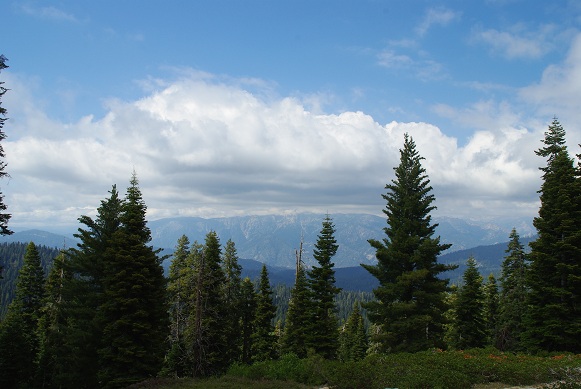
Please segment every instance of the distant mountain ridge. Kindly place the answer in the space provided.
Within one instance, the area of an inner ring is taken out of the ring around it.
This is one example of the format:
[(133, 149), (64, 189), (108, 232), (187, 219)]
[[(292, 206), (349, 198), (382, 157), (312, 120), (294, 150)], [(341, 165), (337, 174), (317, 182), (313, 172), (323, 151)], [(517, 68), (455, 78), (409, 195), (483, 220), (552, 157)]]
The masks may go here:
[[(153, 246), (171, 250), (175, 248), (178, 238), (185, 234), (192, 241), (203, 242), (206, 234), (210, 231), (215, 231), (224, 245), (229, 238), (235, 242), (239, 257), (250, 259), (271, 265), (286, 268), (293, 268), (295, 263), (295, 252), (303, 239), (303, 258), (308, 265), (315, 264), (311, 253), (322, 225), (325, 214), (299, 213), (288, 215), (245, 216), (207, 219), (194, 217), (167, 218), (148, 222), (148, 226), (151, 230)], [(337, 268), (357, 266), (361, 263), (373, 263), (375, 259), (373, 250), (367, 241), (369, 239), (383, 239), (385, 235), (383, 229), (386, 225), (386, 217), (364, 214), (331, 214), (336, 230), (335, 236), (340, 247), (334, 259)], [(452, 243), (452, 248), (445, 255), (461, 250), (507, 242), (512, 226), (516, 225), (521, 236), (525, 237), (535, 232), (531, 223), (525, 220), (516, 220), (503, 226), (490, 223), (480, 223), (451, 218), (443, 217), (434, 219), (439, 225), (436, 230), (443, 243)], [(50, 247), (74, 247), (78, 241), (71, 235), (65, 236), (40, 230), (28, 230), (0, 237), (0, 242), (33, 242)]]
[[(324, 214), (301, 213), (288, 215), (244, 216), (208, 219), (187, 217), (160, 219), (149, 223), (152, 234), (152, 244), (157, 247), (174, 248), (179, 237), (184, 234), (192, 241), (202, 242), (208, 231), (216, 231), (222, 242), (232, 239), (235, 243), (240, 257), (253, 259), (263, 263), (283, 267), (293, 267), (295, 262), (295, 252), (303, 239), (303, 258), (308, 265), (313, 265), (312, 251), (325, 216)], [(348, 267), (375, 261), (374, 251), (368, 243), (368, 239), (383, 239), (385, 235), (383, 230), (386, 225), (385, 217), (366, 214), (333, 214), (332, 217), (336, 230), (335, 236), (340, 247), (334, 259), (336, 267)], [(513, 226), (517, 226), (522, 237), (530, 235), (535, 232), (530, 221), (516, 219), (503, 225), (473, 222), (452, 218), (443, 217), (434, 219), (438, 226), (435, 232), (441, 236), (441, 242), (453, 244), (450, 252), (508, 241), (509, 234)]]

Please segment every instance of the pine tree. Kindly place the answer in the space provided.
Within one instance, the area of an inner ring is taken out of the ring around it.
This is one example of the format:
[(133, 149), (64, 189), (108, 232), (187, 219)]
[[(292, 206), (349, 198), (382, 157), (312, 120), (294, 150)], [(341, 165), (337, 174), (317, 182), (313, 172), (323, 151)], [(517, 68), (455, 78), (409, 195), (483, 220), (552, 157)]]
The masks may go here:
[(325, 358), (330, 359), (335, 358), (338, 347), (338, 324), (336, 316), (336, 307), (334, 299), (341, 289), (335, 286), (335, 277), (334, 264), (331, 259), (336, 253), (339, 247), (334, 236), (335, 229), (331, 219), (328, 214), (322, 223), (323, 225), (316, 243), (313, 256), (317, 260), (318, 266), (314, 266), (308, 273), (309, 279), (308, 281), (311, 292), (313, 317), (311, 321), (311, 327), (307, 333), (310, 338), (309, 343), (313, 348), (316, 353), (321, 355)]
[(271, 288), (267, 269), (266, 265), (262, 265), (260, 279), (258, 288), (256, 313), (254, 321), (254, 332), (252, 336), (252, 361), (264, 361), (273, 359), (277, 357), (276, 352), (276, 338), (274, 334), (274, 327), (273, 322), (275, 315), (276, 309), (273, 303), (272, 296), (273, 293)]
[(520, 237), (515, 228), (513, 228), (510, 235), (510, 240), (506, 251), (507, 255), (502, 264), (502, 269), (500, 281), (501, 287), (499, 321), (499, 342), (498, 346), (501, 350), (512, 351), (522, 351), (521, 336), (524, 329), (523, 321), (526, 314), (527, 289), (526, 282), (527, 265), (524, 247), (520, 242)]
[(483, 347), (486, 343), (487, 338), (486, 329), (486, 325), (484, 317), (484, 294), (482, 282), (482, 277), (478, 271), (476, 262), (474, 258), (470, 257), (467, 261), (467, 268), (463, 275), (463, 284), (460, 288), (457, 294), (455, 314), (456, 321), (454, 326), (455, 338), (454, 336), (453, 346), (458, 349)]
[(24, 263), (19, 273), (16, 286), (15, 298), (9, 306), (7, 316), (0, 326), (0, 368), (2, 372), (0, 381), (1, 387), (18, 387), (30, 384), (34, 375), (39, 342), (37, 334), (37, 329), (44, 297), (44, 285), (45, 279), (40, 257), (35, 245), (31, 242), (27, 247), (24, 257)]
[(207, 376), (222, 373), (227, 367), (227, 357), (224, 352), (227, 348), (226, 328), (222, 320), (226, 315), (222, 292), (225, 281), (225, 276), (221, 264), (221, 247), (219, 239), (215, 232), (211, 231), (206, 236), (203, 247), (192, 247), (191, 253), (194, 257), (193, 261), (194, 269), (193, 281), (194, 285), (191, 298), (192, 310), (186, 330), (187, 344), (191, 356), (193, 376)]
[(311, 297), (305, 271), (301, 263), (297, 267), (297, 271), (295, 284), (292, 290), (287, 313), (282, 342), (282, 354), (293, 353), (302, 358), (306, 357), (308, 352), (312, 347), (311, 339), (308, 332), (311, 327), (311, 322), (313, 315)]
[(67, 357), (71, 354), (66, 334), (67, 318), (63, 291), (65, 283), (70, 282), (71, 275), (67, 268), (66, 263), (67, 257), (63, 251), (55, 259), (48, 275), (45, 287), (46, 294), (39, 321), (39, 334), (40, 344), (37, 386), (44, 388), (53, 388), (72, 387), (73, 383), (68, 382), (66, 371)]
[(176, 377), (183, 377), (187, 375), (189, 363), (187, 356), (184, 334), (189, 312), (191, 308), (189, 304), (191, 293), (191, 273), (192, 269), (191, 264), (188, 259), (191, 258), (189, 246), (190, 244), (188, 237), (184, 235), (178, 239), (169, 271), (169, 279), (167, 288), (169, 305), (170, 327), (169, 350), (165, 362), (164, 373), (173, 375)]
[(433, 238), (437, 224), (432, 224), (430, 212), (436, 208), (432, 204), (435, 199), (425, 170), (421, 164), (422, 160), (411, 137), (406, 134), (404, 140), (404, 147), (400, 151), (400, 165), (394, 169), (396, 178), (386, 185), (388, 193), (382, 196), (387, 202), (384, 213), (387, 217), (387, 226), (384, 230), (387, 237), (382, 241), (372, 240), (368, 241), (376, 251), (377, 265), (361, 265), (379, 280), (380, 286), (374, 290), (375, 301), (364, 304), (370, 320), (381, 327), (379, 333), (374, 339), (381, 344), (383, 350), (392, 352), (405, 351), (413, 352), (443, 346), (445, 301), (445, 293), (448, 289), (448, 280), (441, 278), (440, 274), (455, 267), (437, 263), (437, 256), (451, 245), (440, 243), (440, 237)]
[(484, 318), (486, 329), (486, 333), (487, 337), (486, 344), (494, 346), (497, 346), (499, 314), (499, 293), (496, 279), (492, 273), (491, 273), (483, 287), (484, 299)]
[[(11, 214), (6, 213), (7, 206), (4, 202), (4, 196), (0, 190), (0, 235), (9, 235), (14, 232), (8, 229), (8, 222), (11, 218)], [(3, 128), (4, 124), (7, 119), (6, 116), (7, 110), (3, 108), (1, 99), (8, 89), (2, 86), (5, 82), (0, 82), (0, 142), (7, 138)], [(9, 175), (5, 170), (6, 164), (4, 161), (0, 160), (0, 179)], [(8, 67), (6, 64), (7, 59), (4, 55), (0, 55), (0, 72)], [(5, 153), (2, 144), (0, 143), (0, 158), (5, 158)], [(0, 266), (0, 274), (2, 269)]]
[(252, 335), (254, 332), (254, 324), (257, 308), (257, 296), (252, 281), (247, 277), (242, 281), (241, 290), (240, 319), (241, 335), (241, 355), (240, 359), (242, 363), (249, 364), (251, 363), (253, 354), (253, 342)]
[(100, 307), (100, 318), (103, 322), (102, 345), (99, 351), (99, 378), (104, 388), (114, 388), (123, 387), (155, 375), (160, 371), (164, 354), (164, 346), (168, 322), (165, 289), (165, 280), (158, 251), (147, 245), (151, 240), (151, 234), (145, 218), (146, 207), (134, 172), (130, 183), (120, 217), (121, 226), (113, 235), (111, 245), (106, 249), (107, 257), (103, 281), (105, 296), (104, 302)]
[(64, 364), (63, 378), (67, 383), (67, 387), (76, 387), (97, 388), (101, 386), (97, 377), (100, 365), (98, 351), (102, 346), (103, 331), (105, 323), (99, 313), (105, 300), (105, 275), (107, 264), (112, 261), (114, 237), (121, 225), (120, 217), (122, 210), (123, 201), (120, 197), (115, 185), (112, 186), (109, 198), (101, 201), (95, 220), (86, 215), (80, 216), (79, 221), (86, 228), (79, 228), (75, 237), (80, 240), (76, 248), (72, 248), (65, 252), (66, 258), (65, 264), (72, 276), (63, 283), (63, 308), (68, 319), (64, 331), (66, 335), (66, 342), (69, 353)]
[(538, 238), (531, 243), (530, 264), (527, 280), (530, 291), (528, 295), (528, 311), (526, 319), (526, 330), (523, 334), (523, 341), (528, 349), (535, 350), (581, 352), (581, 294), (581, 228), (581, 180), (565, 145), (565, 132), (558, 120), (554, 119), (545, 135), (544, 146), (535, 153), (547, 159), (547, 166), (542, 168), (543, 182), (540, 191), (541, 206), (538, 215), (533, 222), (538, 232)]
[(241, 339), (240, 335), (241, 331), (240, 323), (241, 319), (241, 314), (240, 310), (241, 302), (241, 276), (242, 268), (239, 264), (235, 244), (232, 240), (228, 240), (226, 244), (222, 261), (223, 269), (225, 277), (225, 281), (223, 293), (223, 298), (226, 315), (223, 319), (225, 327), (226, 344), (227, 348), (224, 352), (228, 365), (240, 361), (241, 351)]
[(343, 361), (355, 361), (363, 359), (365, 357), (369, 344), (363, 318), (359, 306), (360, 305), (357, 301), (354, 305), (352, 313), (349, 316), (342, 330), (340, 337), (339, 358)]

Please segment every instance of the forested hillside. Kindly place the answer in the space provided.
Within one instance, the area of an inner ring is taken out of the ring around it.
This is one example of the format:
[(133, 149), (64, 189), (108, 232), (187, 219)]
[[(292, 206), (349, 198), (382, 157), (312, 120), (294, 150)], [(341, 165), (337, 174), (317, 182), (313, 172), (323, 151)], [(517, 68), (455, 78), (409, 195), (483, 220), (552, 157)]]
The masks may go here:
[[(0, 243), (0, 266), (2, 269), (0, 283), (0, 292), (1, 296), (0, 303), (0, 318), (4, 317), (7, 308), (14, 296), (16, 281), (19, 272), (23, 264), (23, 259), (28, 243), (14, 242), (16, 243)], [(37, 246), (43, 268), (47, 275), (50, 267), (59, 250), (55, 248), (44, 246)]]

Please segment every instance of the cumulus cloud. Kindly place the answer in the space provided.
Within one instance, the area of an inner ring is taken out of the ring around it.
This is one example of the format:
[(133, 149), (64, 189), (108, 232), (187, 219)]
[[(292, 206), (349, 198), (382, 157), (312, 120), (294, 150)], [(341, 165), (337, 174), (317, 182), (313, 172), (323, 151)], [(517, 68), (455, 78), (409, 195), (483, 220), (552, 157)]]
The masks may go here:
[(291, 97), (273, 97), (269, 92), (259, 93), (260, 83), (253, 83), (252, 89), (243, 81), (227, 80), (191, 72), (178, 80), (150, 82), (145, 96), (135, 101), (109, 100), (106, 106), (107, 114), (100, 118), (87, 116), (73, 123), (59, 123), (51, 120), (22, 88), (15, 88), (6, 98), (12, 99), (11, 132), (20, 134), (5, 143), (10, 172), (13, 178), (3, 190), (12, 213), (14, 226), (38, 223), (71, 224), (80, 214), (92, 214), (114, 182), (123, 190), (133, 169), (137, 171), (151, 219), (181, 215), (212, 216), (276, 213), (295, 211), (380, 213), (385, 205), (380, 196), (386, 183), (393, 178), (393, 167), (399, 163), (399, 151), (406, 131), (416, 141), (437, 194), (437, 205), (443, 215), (476, 217), (493, 213), (492, 203), (501, 202), (513, 210), (520, 204), (526, 214), (536, 204), (537, 172), (522, 156), (522, 146), (532, 135), (526, 130), (508, 126), (502, 131), (493, 132), (483, 128), (463, 147), (430, 123), (390, 123), (382, 125), (363, 112), (324, 113), (308, 110), (304, 101)]
[(563, 64), (553, 64), (547, 67), (543, 73), (541, 80), (537, 83), (520, 90), (520, 97), (528, 103), (532, 103), (540, 113), (551, 116), (555, 115), (575, 126), (579, 129), (578, 125), (581, 121), (581, 111), (579, 108), (579, 102), (581, 98), (581, 32), (573, 39), (571, 47)]

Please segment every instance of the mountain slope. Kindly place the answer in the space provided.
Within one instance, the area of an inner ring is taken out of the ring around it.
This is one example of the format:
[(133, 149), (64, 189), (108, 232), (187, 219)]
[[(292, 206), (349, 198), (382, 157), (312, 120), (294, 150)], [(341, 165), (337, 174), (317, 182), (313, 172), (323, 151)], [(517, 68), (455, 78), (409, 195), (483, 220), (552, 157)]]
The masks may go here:
[[(272, 265), (293, 268), (295, 263), (295, 251), (303, 240), (303, 258), (308, 265), (313, 265), (312, 251), (325, 214), (294, 214), (287, 215), (248, 216), (208, 219), (184, 217), (155, 220), (149, 223), (152, 233), (152, 244), (157, 247), (174, 248), (179, 237), (184, 234), (192, 241), (202, 242), (208, 231), (216, 231), (222, 242), (232, 239), (235, 243), (240, 257), (252, 259)], [(357, 266), (361, 263), (373, 263), (375, 253), (368, 243), (367, 239), (381, 239), (385, 237), (382, 229), (387, 225), (384, 217), (362, 214), (336, 214), (331, 216), (336, 228), (335, 236), (339, 245), (339, 249), (334, 259), (337, 267)], [(452, 243), (451, 251), (466, 249), (472, 247), (507, 241), (513, 225), (519, 225), (521, 236), (528, 236), (533, 230), (529, 222), (520, 220), (501, 226), (489, 223), (483, 224), (450, 218), (438, 218), (437, 232), (445, 243)]]

